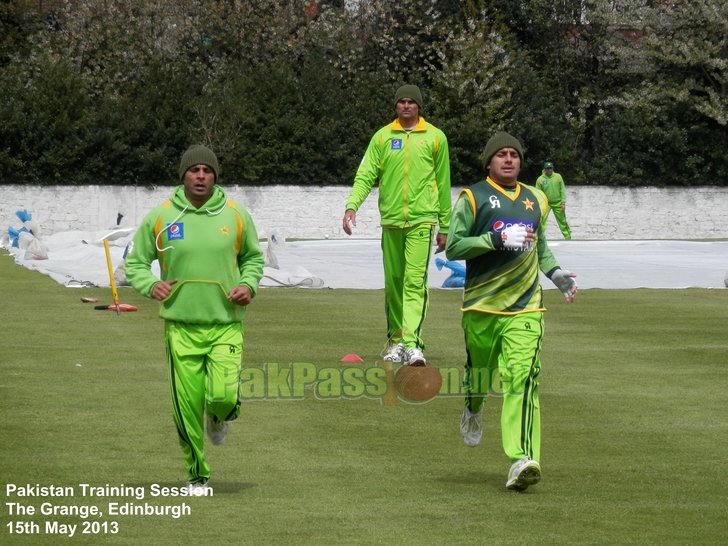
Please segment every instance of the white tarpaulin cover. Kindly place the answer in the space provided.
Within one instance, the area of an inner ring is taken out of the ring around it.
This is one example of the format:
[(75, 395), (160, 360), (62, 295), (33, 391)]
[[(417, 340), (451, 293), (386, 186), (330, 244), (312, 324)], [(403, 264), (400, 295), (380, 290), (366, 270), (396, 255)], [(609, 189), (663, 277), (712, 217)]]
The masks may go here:
[[(728, 242), (704, 242), (654, 240), (650, 241), (553, 241), (548, 244), (562, 267), (576, 273), (579, 288), (683, 288), (688, 287), (723, 288), (728, 267)], [(282, 286), (377, 289), (384, 286), (380, 242), (376, 240), (339, 240), (289, 241), (272, 247), (278, 268), (266, 267), (261, 286), (272, 287)], [(65, 232), (39, 238), (48, 250), (48, 260), (25, 259), (26, 251), (3, 244), (13, 255), (17, 263), (48, 275), (65, 286), (110, 286), (102, 238), (112, 233), (109, 244), (114, 271), (120, 268), (125, 247), (133, 235), (133, 229), (98, 232)], [(429, 287), (441, 287), (452, 272), (444, 267), (439, 271), (435, 263), (436, 256), (445, 260), (445, 255), (433, 255), (429, 269)], [(543, 288), (554, 289), (550, 281), (543, 278)], [(155, 261), (153, 271), (158, 274), (158, 267)], [(267, 251), (267, 241), (260, 244)], [(272, 263), (269, 251), (267, 263)]]

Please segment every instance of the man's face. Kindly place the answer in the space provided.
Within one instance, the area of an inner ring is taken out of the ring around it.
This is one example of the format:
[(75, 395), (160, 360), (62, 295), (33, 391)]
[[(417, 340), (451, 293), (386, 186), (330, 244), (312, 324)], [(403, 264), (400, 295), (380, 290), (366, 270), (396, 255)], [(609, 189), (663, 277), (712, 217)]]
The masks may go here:
[(185, 191), (185, 195), (190, 203), (197, 207), (201, 206), (208, 201), (211, 196), (213, 187), (215, 182), (215, 175), (213, 170), (207, 165), (199, 164), (189, 168), (185, 173), (183, 182)]
[(498, 150), (491, 160), (489, 166), (489, 175), (493, 181), (502, 186), (513, 186), (516, 184), (518, 175), (520, 171), (521, 161), (519, 154), (514, 148), (503, 148)]
[(419, 107), (416, 102), (409, 98), (406, 97), (399, 100), (396, 105), (396, 112), (401, 124), (406, 127), (410, 127), (416, 124), (419, 118)]
[(544, 169), (544, 171), (545, 175), (546, 173), (546, 176), (551, 176), (553, 172), (553, 168), (548, 168)]

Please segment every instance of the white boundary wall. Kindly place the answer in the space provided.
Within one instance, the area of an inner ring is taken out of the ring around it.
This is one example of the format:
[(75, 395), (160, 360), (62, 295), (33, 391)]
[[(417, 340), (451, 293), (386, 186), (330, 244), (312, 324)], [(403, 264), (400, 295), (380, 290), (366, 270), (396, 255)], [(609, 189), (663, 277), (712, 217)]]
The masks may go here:
[[(728, 238), (728, 188), (708, 187), (686, 188), (621, 188), (568, 186), (567, 215), (574, 239), (590, 240), (669, 239), (703, 239)], [(169, 197), (172, 187), (147, 188), (128, 186), (35, 186), (3, 185), (0, 203), (0, 233), (6, 233), (9, 226), (18, 229), (22, 225), (14, 212), (26, 209), (40, 225), (44, 235), (67, 231), (99, 231), (115, 227), (118, 213), (124, 214), (121, 227), (137, 226), (149, 210)], [(324, 238), (347, 238), (340, 225), (350, 187), (262, 186), (224, 186), (230, 198), (245, 205), (253, 218), (261, 238), (273, 234), (287, 238), (319, 239)], [(379, 238), (381, 231), (377, 206), (378, 191), (374, 189), (358, 213), (354, 238)], [(548, 223), (547, 236), (551, 241), (562, 238), (552, 216)], [(453, 203), (459, 192), (459, 188), (453, 188)]]

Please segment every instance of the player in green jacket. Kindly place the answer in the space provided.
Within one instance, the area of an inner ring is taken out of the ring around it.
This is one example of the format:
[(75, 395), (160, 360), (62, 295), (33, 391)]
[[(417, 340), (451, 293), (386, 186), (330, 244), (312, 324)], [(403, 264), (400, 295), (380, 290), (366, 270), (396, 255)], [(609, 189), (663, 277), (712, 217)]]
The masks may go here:
[(536, 188), (544, 192), (548, 199), (549, 207), (553, 213), (562, 234), (566, 240), (571, 240), (571, 235), (570, 228), (567, 221), (565, 212), (566, 206), (566, 193), (564, 181), (560, 174), (554, 172), (554, 165), (550, 162), (545, 162), (543, 168), (542, 175), (536, 180)]
[(356, 223), (356, 212), (369, 194), (374, 184), (379, 183), (379, 210), (381, 215), (383, 260), (385, 281), (385, 304), (388, 344), (383, 355), (384, 359), (412, 365), (422, 365), (426, 362), (422, 351), (425, 347), (421, 334), (429, 302), (427, 273), (436, 230), (437, 254), (445, 248), (451, 212), (449, 152), (446, 135), (419, 115), (423, 107), (422, 96), (418, 86), (404, 85), (396, 91), (394, 101), (397, 119), (374, 134), (358, 169), (343, 220), (343, 230), (350, 235)]
[[(182, 155), (179, 172), (182, 185), (175, 188), (170, 199), (152, 210), (144, 219), (134, 237), (125, 261), (126, 277), (133, 287), (143, 295), (161, 301), (160, 317), (164, 319), (168, 374), (174, 419), (185, 460), (190, 490), (197, 495), (206, 494), (210, 468), (205, 459), (203, 445), (203, 418), (206, 413), (207, 433), (213, 443), (218, 444), (224, 440), (229, 422), (237, 418), (240, 412), (238, 389), (242, 358), (243, 336), (242, 322), (248, 305), (256, 294), (263, 271), (264, 260), (253, 221), (244, 206), (227, 199), (223, 189), (215, 185), (219, 169), (215, 153), (203, 146), (192, 146)], [(151, 264), (155, 259), (160, 263), (161, 279), (151, 273)]]
[(520, 141), (502, 131), (489, 140), (484, 151), (484, 166), (488, 174), (487, 178), (462, 191), (454, 209), (446, 250), (448, 260), (466, 260), (466, 274), (462, 307), (467, 357), (465, 383), (467, 393), (460, 428), (465, 445), (476, 447), (482, 436), (482, 414), (488, 393), (502, 395), (501, 428), (503, 448), (512, 463), (506, 485), (509, 489), (521, 491), (540, 481), (540, 416), (538, 394), (539, 357), (543, 335), (543, 306), (539, 269), (553, 281), (570, 303), (578, 291), (573, 274), (560, 268), (548, 247), (544, 234), (548, 208), (546, 196), (542, 192), (516, 181), (524, 155)]

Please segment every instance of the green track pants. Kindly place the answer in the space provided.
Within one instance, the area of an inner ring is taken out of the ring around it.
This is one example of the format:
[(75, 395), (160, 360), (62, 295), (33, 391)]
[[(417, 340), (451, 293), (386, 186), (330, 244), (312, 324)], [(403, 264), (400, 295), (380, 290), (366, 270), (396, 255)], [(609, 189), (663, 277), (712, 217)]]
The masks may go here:
[(429, 304), (428, 291), (428, 266), (432, 250), (432, 244), (435, 229), (433, 225), (422, 224), (411, 228), (382, 228), (382, 246), (385, 282), (385, 311), (387, 318), (387, 337), (395, 342), (403, 341), (407, 349), (414, 347), (425, 349), (421, 336), (422, 328)]
[(240, 412), (238, 389), (242, 358), (243, 328), (241, 323), (218, 325), (199, 325), (165, 321), (165, 341), (167, 356), (168, 374), (174, 421), (176, 425), (190, 483), (206, 483), (210, 476), (210, 468), (204, 457), (204, 411), (218, 422), (235, 420)]
[(550, 205), (550, 208), (553, 213), (554, 217), (561, 232), (563, 236), (566, 240), (571, 240), (571, 235), (570, 228), (567, 221), (565, 211), (561, 211), (561, 204), (557, 205)]
[(478, 412), (483, 406), (488, 395), (502, 396), (501, 431), (503, 448), (507, 456), (514, 461), (526, 456), (538, 462), (540, 455), (540, 411), (538, 391), (539, 358), (544, 330), (543, 313), (535, 312), (512, 315), (499, 315), (474, 311), (463, 312), (462, 324), (465, 334), (467, 357), (465, 376), (466, 397), (465, 404), (472, 412)]

